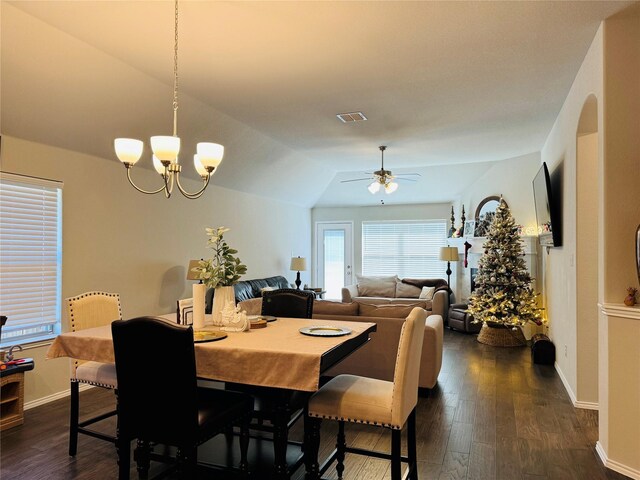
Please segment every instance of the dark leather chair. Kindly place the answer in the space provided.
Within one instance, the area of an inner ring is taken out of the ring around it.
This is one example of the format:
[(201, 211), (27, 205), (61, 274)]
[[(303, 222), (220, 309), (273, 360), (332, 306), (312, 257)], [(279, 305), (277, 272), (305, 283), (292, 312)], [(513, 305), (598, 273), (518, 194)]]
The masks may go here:
[(112, 330), (118, 386), (118, 435), (119, 479), (129, 478), (129, 447), (132, 439), (137, 438), (139, 443), (134, 455), (140, 477), (146, 479), (151, 457), (149, 444), (153, 442), (177, 447), (177, 464), (181, 478), (197, 478), (197, 447), (217, 434), (226, 432), (235, 425), (240, 425), (240, 444), (241, 450), (240, 471), (248, 476), (247, 454), (249, 438), (248, 428), (253, 404), (251, 396), (236, 392), (197, 387), (194, 341), (192, 327), (177, 325), (156, 317), (140, 317), (129, 320), (120, 320), (112, 323)]
[(449, 310), (448, 324), (449, 328), (469, 333), (478, 333), (482, 327), (482, 323), (473, 323), (474, 317), (467, 313), (468, 304), (463, 303), (452, 304)]
[(262, 311), (262, 315), (266, 315), (278, 317), (304, 318), (308, 319), (312, 318), (313, 308), (313, 304), (315, 296), (314, 292), (294, 289), (280, 289), (276, 290), (263, 292)]

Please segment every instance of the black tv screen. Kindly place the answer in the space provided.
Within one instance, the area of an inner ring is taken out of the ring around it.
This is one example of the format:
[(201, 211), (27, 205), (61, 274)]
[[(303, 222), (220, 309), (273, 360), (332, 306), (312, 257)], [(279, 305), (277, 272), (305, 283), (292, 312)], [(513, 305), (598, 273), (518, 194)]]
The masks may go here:
[(533, 189), (538, 230), (540, 244), (544, 246), (550, 246), (555, 247), (560, 246), (559, 223), (557, 208), (553, 201), (550, 177), (546, 163), (543, 164), (533, 181)]

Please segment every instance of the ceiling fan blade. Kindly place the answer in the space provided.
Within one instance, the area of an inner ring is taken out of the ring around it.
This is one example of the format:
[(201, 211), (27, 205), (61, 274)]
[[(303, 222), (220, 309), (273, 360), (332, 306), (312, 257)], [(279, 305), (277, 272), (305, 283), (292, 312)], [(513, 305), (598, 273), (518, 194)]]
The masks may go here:
[(345, 183), (352, 182), (363, 181), (367, 180), (371, 181), (374, 179), (370, 178), (358, 178), (360, 179), (356, 179), (344, 180), (339, 183)]
[(416, 176), (421, 177), (421, 174), (417, 173), (398, 173), (400, 174), (395, 174), (396, 177), (401, 176)]
[(417, 182), (417, 180), (416, 179), (402, 178), (397, 178), (397, 176), (394, 180), (398, 181), (402, 181)]

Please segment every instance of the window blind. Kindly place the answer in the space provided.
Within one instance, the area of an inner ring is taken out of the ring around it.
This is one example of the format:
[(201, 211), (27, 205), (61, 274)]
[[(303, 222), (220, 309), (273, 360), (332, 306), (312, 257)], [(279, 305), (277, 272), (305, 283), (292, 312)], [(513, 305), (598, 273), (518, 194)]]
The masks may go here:
[(439, 258), (440, 247), (446, 246), (446, 219), (435, 221), (391, 222), (362, 222), (362, 274), (367, 276), (374, 275), (397, 275), (402, 278), (441, 278), (445, 269)]
[(62, 183), (0, 172), (0, 313), (9, 318), (2, 330), (1, 345), (11, 345), (45, 340), (60, 333), (61, 307), (62, 201)]

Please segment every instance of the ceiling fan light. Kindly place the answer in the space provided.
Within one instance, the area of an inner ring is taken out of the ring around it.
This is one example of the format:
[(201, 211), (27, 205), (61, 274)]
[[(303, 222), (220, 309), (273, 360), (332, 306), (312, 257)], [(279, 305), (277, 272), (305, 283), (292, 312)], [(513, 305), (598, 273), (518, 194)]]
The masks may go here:
[(140, 158), (143, 151), (143, 143), (141, 140), (126, 138), (118, 138), (114, 140), (114, 148), (117, 156), (122, 163), (134, 165)]
[(396, 191), (398, 187), (398, 184), (395, 182), (390, 182), (385, 185), (385, 192), (386, 194), (390, 194)]
[(368, 186), (368, 189), (371, 194), (373, 194), (377, 193), (380, 189), (380, 184), (377, 180), (373, 182)]
[(216, 168), (222, 162), (224, 154), (224, 146), (216, 143), (205, 142), (197, 143), (197, 153), (199, 160), (204, 167), (211, 167)]
[(161, 161), (166, 161), (175, 162), (179, 154), (181, 142), (179, 137), (175, 136), (154, 136), (150, 138), (151, 147), (154, 155)]

